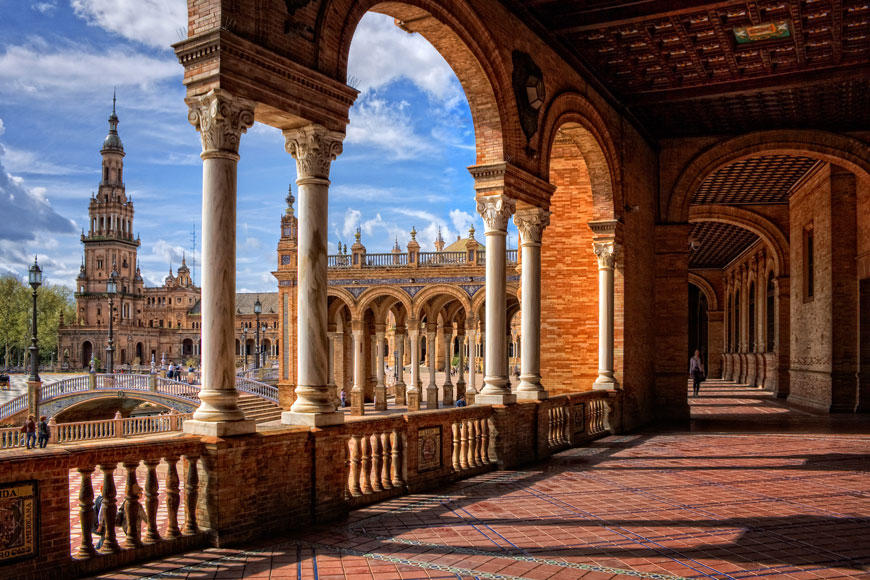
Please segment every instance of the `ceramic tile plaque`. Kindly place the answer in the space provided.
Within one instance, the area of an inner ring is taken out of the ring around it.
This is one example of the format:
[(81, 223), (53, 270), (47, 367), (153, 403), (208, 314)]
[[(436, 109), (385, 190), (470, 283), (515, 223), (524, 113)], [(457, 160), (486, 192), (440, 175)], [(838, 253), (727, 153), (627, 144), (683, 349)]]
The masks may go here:
[(573, 405), (573, 427), (574, 433), (579, 433), (585, 431), (585, 403), (577, 403)]
[(417, 437), (418, 459), (418, 472), (422, 472), (440, 468), (441, 464), (441, 426), (418, 429)]
[(0, 484), (0, 563), (4, 564), (13, 561), (35, 557), (38, 549), (37, 528), (38, 505), (37, 500), (37, 481), (26, 481), (12, 483)]

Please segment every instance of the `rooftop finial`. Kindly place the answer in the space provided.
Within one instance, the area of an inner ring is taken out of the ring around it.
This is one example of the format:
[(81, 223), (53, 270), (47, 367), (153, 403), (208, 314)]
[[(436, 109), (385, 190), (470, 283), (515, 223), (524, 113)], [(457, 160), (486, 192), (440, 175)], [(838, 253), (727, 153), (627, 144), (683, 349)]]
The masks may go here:
[(113, 112), (112, 110), (113, 115), (116, 114), (116, 87), (113, 87)]
[(361, 230), (360, 226), (358, 226), (355, 235), (355, 240), (358, 244), (360, 242), (361, 238)]
[(474, 239), (475, 231), (475, 229), (473, 225), (472, 224), (469, 230), (469, 237), (470, 239)]
[(412, 226), (411, 233), (410, 231), (412, 241), (415, 241), (417, 232), (414, 226)]
[(293, 214), (293, 205), (295, 201), (295, 198), (292, 193), (292, 183), (288, 188), (288, 193), (285, 199), (287, 204), (287, 208), (286, 212), (289, 216)]

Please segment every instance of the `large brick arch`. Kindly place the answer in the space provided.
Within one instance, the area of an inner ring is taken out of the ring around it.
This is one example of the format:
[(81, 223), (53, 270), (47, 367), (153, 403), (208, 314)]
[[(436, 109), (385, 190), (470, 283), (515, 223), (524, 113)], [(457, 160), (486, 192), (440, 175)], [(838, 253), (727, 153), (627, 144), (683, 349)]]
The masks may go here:
[(711, 205), (695, 205), (690, 208), (688, 219), (689, 223), (708, 222), (716, 222), (729, 224), (741, 227), (759, 236), (772, 252), (774, 260), (777, 275), (789, 273), (789, 242), (787, 237), (774, 223), (764, 216), (756, 212), (735, 206)]
[(569, 92), (558, 95), (548, 106), (542, 119), (542, 129), (539, 133), (540, 155), (539, 175), (548, 179), (551, 173), (551, 163), (553, 155), (555, 138), (561, 128), (573, 128), (572, 135), (586, 165), (595, 210), (593, 219), (599, 220), (614, 219), (621, 214), (622, 202), (619, 161), (616, 148), (603, 119), (590, 102), (580, 94)]
[(764, 155), (782, 154), (807, 156), (841, 166), (855, 173), (870, 177), (870, 145), (849, 136), (814, 130), (779, 130), (749, 133), (714, 144), (697, 154), (685, 167), (674, 185), (664, 210), (663, 220), (672, 223), (685, 223), (689, 219), (691, 201), (695, 192), (707, 176), (723, 166), (742, 159)]
[[(318, 50), (317, 69), (332, 77), (345, 82), (350, 45), (358, 23), (367, 12), (372, 11), (382, 13), (412, 24), (414, 32), (418, 32), (434, 46), (451, 67), (461, 83), (469, 103), (474, 125), (478, 164), (497, 162), (505, 159), (507, 155), (517, 158), (523, 154), (524, 146), (512, 94), (510, 63), (505, 62), (483, 20), (468, 3), (460, 0), (406, 0), (402, 2), (384, 2), (380, 0), (331, 0), (324, 3), (316, 32)], [(427, 16), (433, 17), (425, 21), (420, 19)]]
[[(422, 289), (414, 298), (414, 307), (412, 311), (414, 318), (420, 320), (423, 313), (431, 314), (436, 317), (439, 313), (445, 302), (439, 303), (437, 308), (433, 308), (439, 297), (449, 297), (448, 301), (458, 300), (468, 312), (471, 307), (469, 297), (458, 287), (445, 284), (438, 284)], [(432, 304), (428, 303), (432, 300)]]
[[(401, 304), (405, 311), (409, 314), (412, 310), (412, 304), (410, 299), (406, 293), (400, 289), (388, 287), (376, 286), (363, 292), (358, 299), (358, 311), (360, 315), (364, 314), (370, 307), (380, 317), (385, 317), (388, 310), (397, 304)], [(392, 299), (388, 307), (382, 308), (373, 304), (376, 299), (387, 297)]]
[(711, 311), (715, 311), (719, 310), (718, 299), (715, 290), (707, 280), (701, 276), (693, 272), (689, 272), (688, 277), (689, 283), (695, 285), (706, 296), (709, 310)]

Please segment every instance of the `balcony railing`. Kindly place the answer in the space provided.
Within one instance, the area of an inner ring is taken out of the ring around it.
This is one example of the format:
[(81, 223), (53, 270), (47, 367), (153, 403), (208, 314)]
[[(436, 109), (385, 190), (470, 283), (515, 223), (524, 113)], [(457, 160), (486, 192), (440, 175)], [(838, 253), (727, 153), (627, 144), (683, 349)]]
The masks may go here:
[[(418, 252), (416, 265), (420, 267), (433, 267), (462, 265), (475, 266), (484, 266), (486, 258), (483, 250), (474, 252), (474, 259), (469, 259), (469, 253), (461, 251), (441, 252)], [(362, 268), (391, 268), (415, 266), (408, 253), (376, 253), (372, 254), (359, 254)], [(348, 269), (355, 266), (353, 254), (328, 255), (328, 267), (332, 269)], [(506, 250), (506, 262), (514, 265), (518, 259), (518, 250)]]

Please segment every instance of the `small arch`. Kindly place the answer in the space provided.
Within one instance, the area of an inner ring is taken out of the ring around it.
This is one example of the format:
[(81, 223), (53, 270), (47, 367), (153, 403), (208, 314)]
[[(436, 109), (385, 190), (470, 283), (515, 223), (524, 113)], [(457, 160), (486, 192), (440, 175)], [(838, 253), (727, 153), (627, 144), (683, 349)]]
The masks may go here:
[(711, 311), (719, 311), (717, 295), (711, 284), (706, 279), (695, 273), (689, 272), (688, 277), (689, 283), (693, 284), (699, 288), (706, 297), (708, 306)]

